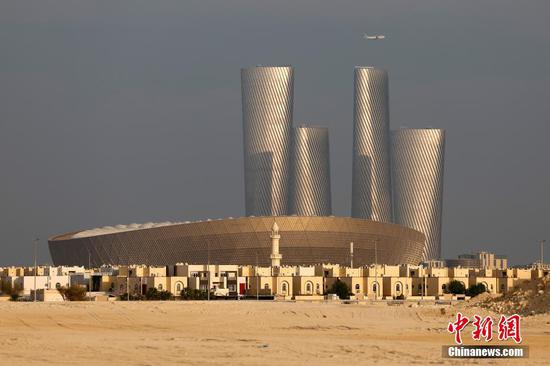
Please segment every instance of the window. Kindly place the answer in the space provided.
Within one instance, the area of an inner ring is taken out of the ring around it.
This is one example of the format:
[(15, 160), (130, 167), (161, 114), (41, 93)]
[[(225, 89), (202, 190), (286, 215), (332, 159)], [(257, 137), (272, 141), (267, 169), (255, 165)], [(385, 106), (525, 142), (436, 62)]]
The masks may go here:
[(397, 292), (401, 292), (401, 286), (398, 282), (396, 285), (396, 290)]
[(372, 287), (372, 291), (376, 293), (377, 291), (377, 285), (375, 282)]
[(269, 290), (269, 285), (267, 282), (264, 286), (265, 291), (266, 290)]
[(182, 284), (178, 282), (176, 285), (176, 290), (177, 292), (181, 292), (182, 290)]
[(356, 283), (355, 288), (356, 293), (359, 293), (360, 291), (360, 286), (361, 285), (357, 284)]
[(286, 281), (285, 283), (284, 281), (281, 286), (281, 289), (282, 293), (286, 294), (288, 290), (287, 285)]
[(61, 286), (61, 285), (58, 281), (58, 283), (56, 283), (55, 287), (57, 288), (55, 289), (59, 289)]
[(161, 284), (158, 285), (158, 290), (161, 291), (163, 290), (163, 285)]
[(311, 282), (307, 282), (306, 285), (306, 292), (307, 294), (311, 294), (312, 292), (312, 284)]

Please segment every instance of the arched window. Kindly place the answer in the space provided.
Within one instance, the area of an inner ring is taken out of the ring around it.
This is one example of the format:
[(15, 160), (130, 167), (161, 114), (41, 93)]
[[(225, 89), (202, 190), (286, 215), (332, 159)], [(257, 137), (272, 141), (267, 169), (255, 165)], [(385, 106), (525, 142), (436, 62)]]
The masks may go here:
[(158, 285), (158, 290), (161, 291), (163, 290), (163, 285), (161, 284)]
[(312, 292), (312, 284), (311, 282), (307, 282), (306, 285), (306, 292), (307, 294), (311, 294)]
[(61, 285), (58, 281), (58, 283), (56, 283), (55, 287), (57, 288), (55, 289), (59, 289), (61, 286)]
[(283, 282), (281, 286), (281, 290), (283, 294), (287, 294), (288, 288), (287, 283), (285, 282)]
[(264, 286), (265, 291), (266, 290), (269, 290), (269, 285), (267, 282)]
[(401, 286), (398, 282), (396, 285), (396, 290), (397, 292), (401, 292)]
[(357, 284), (356, 283), (355, 288), (356, 293), (359, 293), (360, 291), (360, 286), (361, 285)]
[(176, 285), (176, 290), (177, 292), (181, 292), (182, 290), (182, 283), (180, 282), (179, 281)]
[(372, 287), (372, 291), (375, 293), (379, 292), (377, 290), (378, 285), (377, 287), (377, 283), (374, 283)]

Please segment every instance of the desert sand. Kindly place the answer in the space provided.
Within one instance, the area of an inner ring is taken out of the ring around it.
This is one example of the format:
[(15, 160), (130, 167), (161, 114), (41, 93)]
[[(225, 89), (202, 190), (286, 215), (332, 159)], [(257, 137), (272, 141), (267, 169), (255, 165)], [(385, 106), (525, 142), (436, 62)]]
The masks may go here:
[[(524, 345), (530, 346), (530, 358), (521, 360), (454, 360), (441, 358), (441, 346), (453, 344), (453, 336), (446, 331), (447, 325), (458, 309), (469, 314), (487, 314), (487, 310), (463, 306), (457, 307), (428, 305), (419, 307), (389, 306), (384, 303), (366, 304), (314, 303), (257, 301), (225, 301), (197, 302), (172, 301), (164, 302), (16, 303), (0, 302), (0, 365), (105, 365), (162, 365), (166, 364), (215, 365), (260, 365), (279, 364), (300, 365), (403, 364), (514, 364), (547, 365), (550, 358), (550, 314), (544, 314), (523, 318)], [(464, 334), (465, 343), (472, 343), (469, 334)]]

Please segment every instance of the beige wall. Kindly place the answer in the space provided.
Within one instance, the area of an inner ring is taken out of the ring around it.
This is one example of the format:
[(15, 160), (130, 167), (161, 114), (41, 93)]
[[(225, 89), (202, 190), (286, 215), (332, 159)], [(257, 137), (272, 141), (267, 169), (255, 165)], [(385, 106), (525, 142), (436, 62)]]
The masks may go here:
[(294, 276), (293, 279), (293, 295), (321, 295), (324, 293), (323, 288), (323, 278), (320, 276)]

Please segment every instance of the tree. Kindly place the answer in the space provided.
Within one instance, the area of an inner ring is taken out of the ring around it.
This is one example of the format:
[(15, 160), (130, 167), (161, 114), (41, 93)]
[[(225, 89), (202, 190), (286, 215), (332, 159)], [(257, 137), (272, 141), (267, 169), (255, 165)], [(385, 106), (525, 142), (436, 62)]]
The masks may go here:
[(72, 284), (74, 285), (72, 285), (68, 287), (62, 287), (58, 288), (58, 290), (65, 301), (82, 301), (86, 300), (86, 289), (84, 286), (76, 285)]
[(345, 283), (339, 279), (337, 279), (332, 285), (330, 289), (328, 291), (329, 294), (335, 294), (341, 299), (348, 299), (350, 294), (350, 290), (346, 283)]
[(477, 283), (479, 284), (472, 285), (467, 289), (465, 293), (467, 296), (474, 297), (478, 295), (487, 291), (485, 285), (482, 283)]
[(195, 289), (188, 288), (184, 288), (181, 292), (180, 295), (182, 300), (205, 300), (209, 297), (206, 291)]
[(171, 300), (173, 297), (172, 293), (168, 291), (162, 290), (164, 291), (158, 291), (156, 288), (152, 287), (147, 290), (145, 297), (148, 300)]
[(465, 294), (466, 290), (465, 286), (462, 282), (455, 280), (451, 280), (447, 285), (447, 289), (448, 293), (455, 294)]
[(17, 301), (18, 299), (21, 295), (22, 290), (22, 286), (21, 285), (17, 283), (13, 285), (11, 281), (1, 281), (0, 292), (4, 294), (9, 296), (11, 301)]
[(124, 301), (130, 300), (131, 301), (140, 301), (145, 299), (145, 297), (143, 295), (139, 294), (132, 294), (124, 293), (120, 295), (119, 296), (119, 300)]

